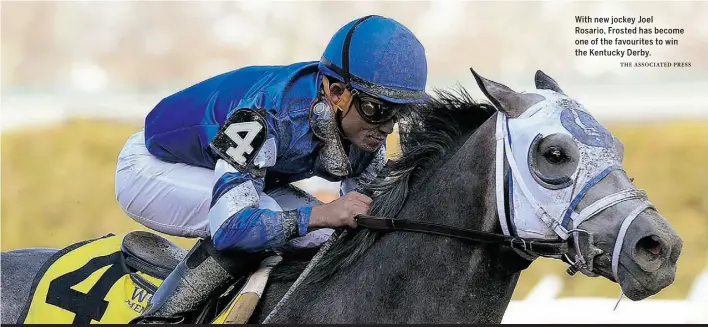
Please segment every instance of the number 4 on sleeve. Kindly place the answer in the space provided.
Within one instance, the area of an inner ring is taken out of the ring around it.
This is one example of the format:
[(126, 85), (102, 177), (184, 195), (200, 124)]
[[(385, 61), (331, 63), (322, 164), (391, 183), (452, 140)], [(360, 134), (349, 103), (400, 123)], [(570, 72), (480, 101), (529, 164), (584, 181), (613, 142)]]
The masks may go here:
[(248, 172), (251, 164), (265, 141), (267, 136), (267, 126), (264, 117), (256, 111), (249, 109), (238, 109), (231, 115), (217, 133), (210, 145), (213, 150), (223, 159), (239, 171), (244, 172)]

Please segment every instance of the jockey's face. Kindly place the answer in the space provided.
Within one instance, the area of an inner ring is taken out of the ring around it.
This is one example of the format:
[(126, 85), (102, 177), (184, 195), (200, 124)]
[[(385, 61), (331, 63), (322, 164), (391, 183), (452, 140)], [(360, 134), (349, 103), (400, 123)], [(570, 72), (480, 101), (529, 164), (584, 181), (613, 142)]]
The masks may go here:
[[(377, 150), (381, 145), (385, 143), (387, 136), (393, 131), (393, 127), (395, 123), (395, 119), (389, 119), (383, 123), (373, 124), (366, 121), (361, 115), (356, 107), (361, 101), (351, 101), (350, 108), (341, 120), (342, 131), (345, 137), (355, 146), (364, 151), (371, 152)], [(332, 102), (336, 103), (345, 90), (344, 85), (340, 83), (332, 83), (330, 86), (330, 93), (332, 98)]]

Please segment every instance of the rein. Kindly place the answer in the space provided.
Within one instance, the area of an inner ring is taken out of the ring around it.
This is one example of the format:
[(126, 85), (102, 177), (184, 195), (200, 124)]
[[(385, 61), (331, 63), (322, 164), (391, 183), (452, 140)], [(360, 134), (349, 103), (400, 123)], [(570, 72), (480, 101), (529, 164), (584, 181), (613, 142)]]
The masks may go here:
[(449, 226), (447, 225), (422, 222), (403, 219), (380, 217), (365, 215), (357, 215), (355, 219), (359, 227), (375, 230), (392, 231), (406, 231), (445, 236), (473, 242), (501, 245), (546, 257), (559, 258), (568, 252), (568, 243), (561, 240), (551, 240), (527, 238), (516, 237)]
[[(508, 164), (510, 176), (520, 176), (518, 165), (511, 154), (510, 135), (505, 116), (500, 113), (497, 118), (496, 133), (496, 194), (498, 215), (503, 234), (485, 232), (438, 224), (394, 218), (359, 215), (354, 218), (358, 226), (367, 229), (387, 231), (404, 231), (431, 234), (460, 239), (467, 241), (500, 245), (505, 246), (527, 255), (559, 259), (569, 264), (567, 273), (571, 275), (578, 271), (583, 271), (589, 275), (596, 275), (592, 263), (585, 259), (581, 251), (577, 233), (586, 231), (576, 228), (581, 223), (594, 217), (604, 210), (625, 201), (638, 199), (642, 201), (641, 205), (625, 217), (616, 240), (612, 255), (612, 276), (617, 282), (620, 253), (629, 224), (643, 211), (653, 207), (646, 198), (646, 194), (643, 190), (630, 189), (611, 194), (596, 201), (576, 214), (577, 206), (588, 190), (613, 171), (622, 168), (616, 165), (608, 167), (586, 183), (570, 203), (560, 220), (553, 219), (542, 205), (536, 201), (522, 179), (518, 179), (518, 185), (532, 206), (536, 217), (540, 219), (560, 237), (556, 239), (526, 238), (511, 235), (506, 219), (509, 213), (505, 208), (506, 204), (503, 172), (505, 164)], [(577, 235), (572, 238), (576, 252), (575, 261), (571, 260), (568, 255), (569, 244), (568, 239), (571, 234)]]

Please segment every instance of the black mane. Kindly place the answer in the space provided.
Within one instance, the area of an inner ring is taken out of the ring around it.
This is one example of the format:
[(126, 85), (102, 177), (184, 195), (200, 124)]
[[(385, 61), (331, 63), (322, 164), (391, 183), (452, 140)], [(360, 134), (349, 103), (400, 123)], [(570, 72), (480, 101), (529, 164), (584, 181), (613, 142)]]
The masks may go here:
[[(457, 92), (436, 89), (430, 102), (424, 105), (411, 105), (399, 122), (399, 128), (401, 155), (397, 158), (388, 161), (387, 165), (376, 181), (366, 187), (367, 191), (374, 196), (370, 215), (376, 216), (395, 217), (406, 200), (410, 188), (415, 186), (416, 182), (428, 174), (436, 163), (446, 155), (450, 154), (480, 126), (497, 111), (489, 104), (476, 102), (463, 87), (459, 86)], [(313, 283), (324, 279), (338, 270), (346, 267), (355, 262), (374, 242), (382, 233), (366, 229), (347, 230), (331, 247), (307, 278), (308, 283)], [(283, 267), (282, 273), (273, 272), (275, 278), (285, 278), (284, 274), (292, 275), (297, 269)]]

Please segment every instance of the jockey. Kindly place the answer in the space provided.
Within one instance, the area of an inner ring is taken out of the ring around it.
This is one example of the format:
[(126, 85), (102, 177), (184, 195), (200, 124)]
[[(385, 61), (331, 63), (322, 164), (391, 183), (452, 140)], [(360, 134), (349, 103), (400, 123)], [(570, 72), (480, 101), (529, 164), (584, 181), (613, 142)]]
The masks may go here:
[[(119, 156), (116, 174), (116, 196), (121, 207), (131, 218), (152, 229), (171, 235), (201, 238), (187, 256), (163, 282), (153, 297), (151, 305), (137, 322), (181, 322), (214, 294), (249, 272), (263, 255), (287, 248), (316, 248), (328, 239), (335, 227), (356, 227), (354, 216), (367, 213), (372, 199), (354, 190), (374, 179), (386, 162), (385, 138), (391, 133), (399, 111), (407, 104), (426, 102), (427, 62), (423, 46), (410, 30), (393, 19), (372, 15), (349, 22), (335, 33), (319, 61), (298, 63), (286, 66), (250, 66), (215, 76), (165, 98), (146, 116), (144, 129), (130, 137)], [(340, 183), (340, 198), (326, 205), (290, 184), (314, 176)]]

